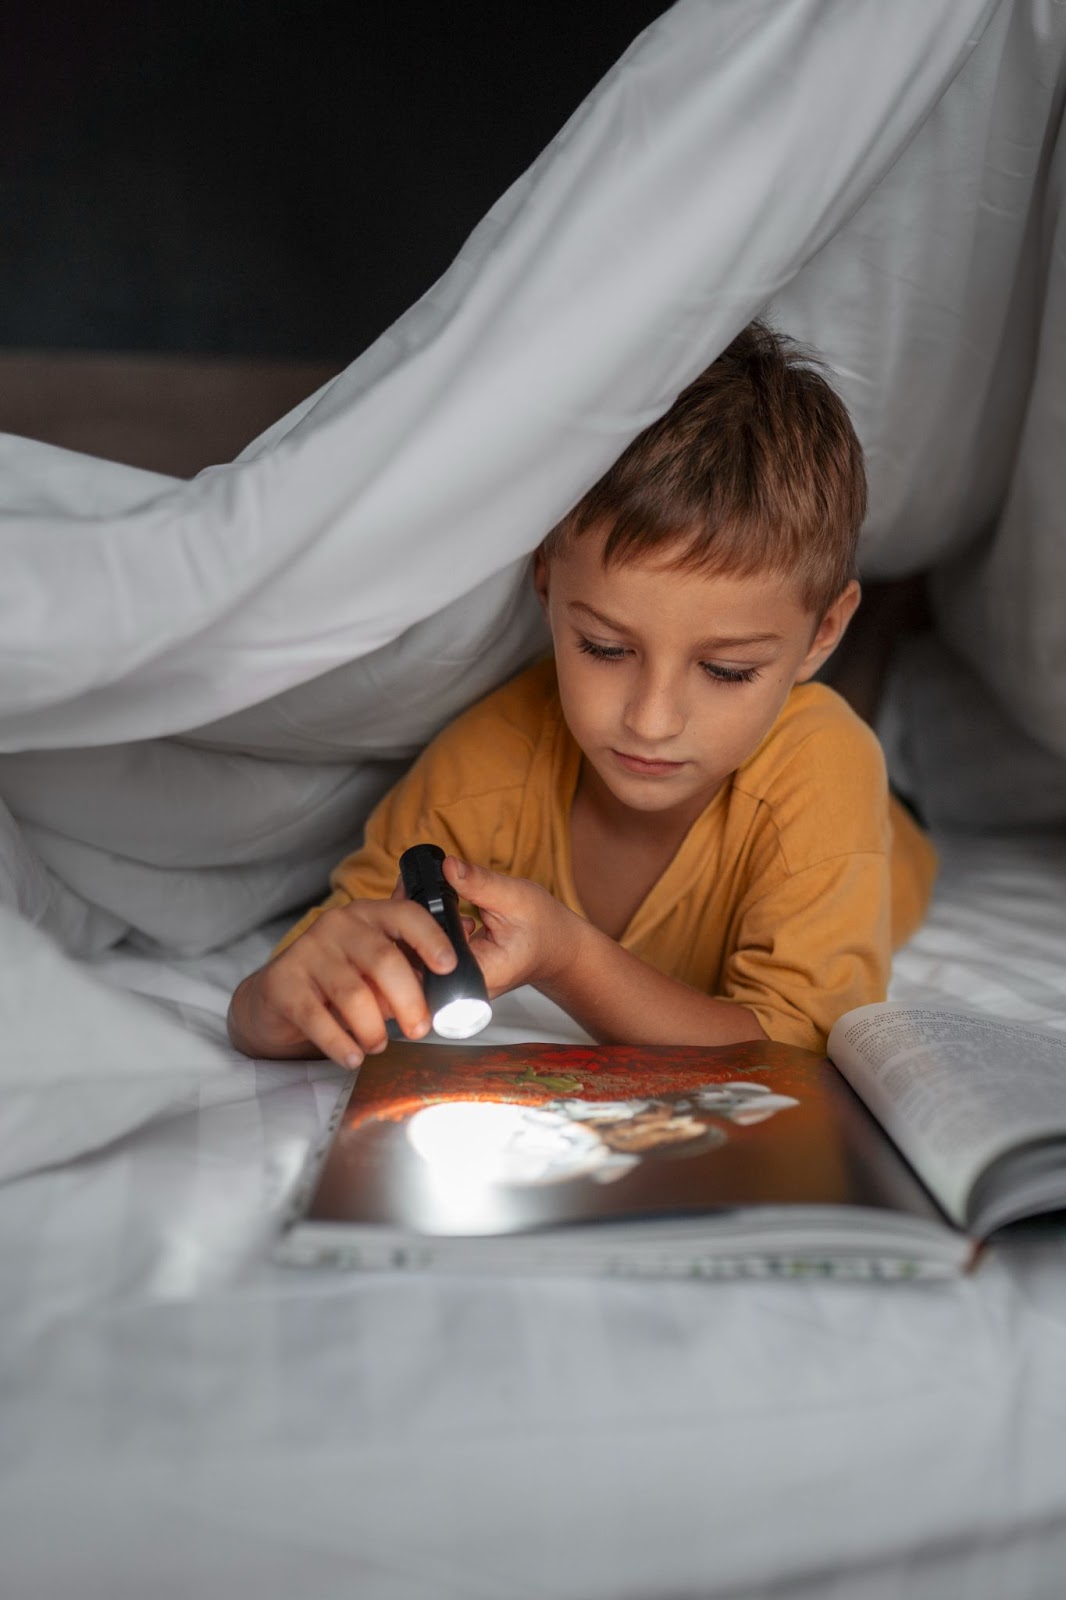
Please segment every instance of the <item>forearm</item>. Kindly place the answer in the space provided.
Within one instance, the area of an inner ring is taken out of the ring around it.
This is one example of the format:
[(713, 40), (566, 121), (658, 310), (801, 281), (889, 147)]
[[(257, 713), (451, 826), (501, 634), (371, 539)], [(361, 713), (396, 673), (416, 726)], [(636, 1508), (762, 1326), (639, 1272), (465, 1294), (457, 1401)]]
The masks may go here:
[(599, 1043), (620, 1043), (712, 1046), (766, 1038), (766, 1034), (750, 1009), (705, 994), (676, 979), (663, 974), (588, 923), (575, 919), (580, 925), (572, 931), (565, 960), (535, 985), (566, 1011)]

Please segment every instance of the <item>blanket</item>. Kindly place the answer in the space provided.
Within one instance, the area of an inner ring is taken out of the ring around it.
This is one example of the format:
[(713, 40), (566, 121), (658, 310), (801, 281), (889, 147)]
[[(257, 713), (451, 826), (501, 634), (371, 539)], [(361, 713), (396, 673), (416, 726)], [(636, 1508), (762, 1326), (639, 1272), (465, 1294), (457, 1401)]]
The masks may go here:
[[(320, 891), (329, 862), (352, 845), (373, 799), (442, 723), (542, 650), (545, 636), (525, 578), (529, 551), (622, 449), (759, 311), (819, 348), (832, 367), (867, 451), (873, 508), (861, 542), (864, 572), (888, 576), (937, 567), (936, 603), (952, 639), (1033, 738), (1066, 753), (1066, 668), (1054, 581), (1064, 560), (1053, 487), (1066, 397), (1061, 212), (1066, 9), (1037, 0), (683, 0), (641, 35), (533, 165), (489, 212), (440, 281), (345, 372), (269, 430), (238, 458), (182, 483), (15, 438), (0, 439), (0, 752), (0, 967), (4, 969), (5, 1088), (28, 1094), (68, 1093), (70, 1077), (104, 1072), (107, 1062), (190, 1050), (110, 995), (106, 1022), (74, 960), (124, 940), (190, 953), (223, 944)], [(77, 1139), (30, 1142), (9, 1168), (66, 1157)], [(218, 1056), (195, 1056), (193, 1075), (223, 1070)], [(32, 1120), (26, 1101), (11, 1142), (18, 1146)], [(86, 1149), (115, 1132), (85, 1128)]]

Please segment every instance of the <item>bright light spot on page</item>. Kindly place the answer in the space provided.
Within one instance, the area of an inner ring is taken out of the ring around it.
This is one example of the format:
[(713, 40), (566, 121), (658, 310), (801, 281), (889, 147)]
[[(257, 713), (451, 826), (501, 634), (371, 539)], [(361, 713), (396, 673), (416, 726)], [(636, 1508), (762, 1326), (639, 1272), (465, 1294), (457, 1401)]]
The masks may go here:
[(513, 1185), (518, 1186), (551, 1183), (617, 1164), (617, 1160), (593, 1131), (551, 1110), (505, 1103), (454, 1101), (428, 1106), (414, 1114), (407, 1127), (407, 1138), (433, 1171), (434, 1177), (455, 1186)]

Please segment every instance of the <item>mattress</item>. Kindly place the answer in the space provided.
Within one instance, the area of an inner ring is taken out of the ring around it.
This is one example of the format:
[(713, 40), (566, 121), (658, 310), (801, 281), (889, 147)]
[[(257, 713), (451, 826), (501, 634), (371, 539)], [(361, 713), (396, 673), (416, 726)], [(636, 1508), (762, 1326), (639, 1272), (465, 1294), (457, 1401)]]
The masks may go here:
[[(1063, 753), (1061, 458), (1063, 296), (1056, 276), (1066, 211), (1056, 207), (1066, 14), (1043, 0), (917, 0), (891, 7), (845, 0), (681, 0), (641, 36), (548, 149), (493, 207), (440, 281), (349, 369), (242, 453), (185, 484), (19, 439), (0, 439), (5, 584), (0, 720), (7, 808), (0, 813), (0, 1196), (0, 1593), (21, 1600), (211, 1596), (391, 1600), (820, 1596), (836, 1600), (1061, 1597), (1066, 1560), (1066, 1269), (1056, 1241), (992, 1255), (975, 1278), (942, 1286), (470, 1282), (281, 1271), (268, 1258), (281, 1207), (343, 1084), (332, 1066), (252, 1064), (225, 1052), (223, 1016), (230, 987), (271, 945), (257, 923), (318, 883), (329, 828), (356, 824), (346, 764), (403, 761), (478, 691), (470, 663), (495, 683), (525, 660), (523, 635), (505, 624), (530, 550), (626, 445), (760, 308), (824, 353), (854, 414), (871, 473), (863, 573), (888, 578), (938, 567), (932, 604), (955, 649), (1035, 741)], [(1066, 844), (1030, 836), (950, 839), (934, 916), (898, 963), (894, 992), (1062, 1028), (1066, 1022)], [(499, 1010), (500, 1038), (567, 1037), (567, 1020), (522, 992)], [(125, 930), (188, 956), (165, 960), (107, 947)]]
[[(0, 1528), (5, 1597), (117, 1600), (198, 1596), (387, 1600), (806, 1596), (832, 1600), (1061, 1598), (1066, 1534), (1066, 1243), (1030, 1243), (995, 1252), (973, 1278), (944, 1285), (601, 1283), (349, 1275), (274, 1267), (267, 1256), (279, 1214), (307, 1151), (344, 1084), (327, 1063), (283, 1065), (237, 1061), (232, 1077), (93, 1155), (0, 1187), (0, 1281), (3, 1285)], [(948, 838), (931, 919), (897, 961), (893, 994), (1066, 1029), (1066, 838)], [(190, 1032), (221, 1040), (228, 990), (269, 949), (270, 928), (208, 957), (166, 962), (124, 951), (99, 961), (98, 974), (178, 1014)], [(568, 1021), (523, 990), (498, 1010), (499, 1038), (573, 1036)]]

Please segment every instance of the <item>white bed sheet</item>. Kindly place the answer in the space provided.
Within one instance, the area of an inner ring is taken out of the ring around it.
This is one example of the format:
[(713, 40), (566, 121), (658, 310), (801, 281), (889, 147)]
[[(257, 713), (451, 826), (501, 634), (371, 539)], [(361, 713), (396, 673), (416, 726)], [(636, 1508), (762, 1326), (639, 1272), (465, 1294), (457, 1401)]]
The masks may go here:
[[(265, 1256), (285, 1196), (343, 1081), (331, 1066), (246, 1064), (204, 1089), (201, 1098), (89, 1158), (0, 1188), (3, 1426), (0, 1436), (0, 1560), (4, 1600), (135, 1600), (195, 1596), (385, 1600), (788, 1596), (824, 1600), (1061, 1599), (1066, 1543), (1066, 1244), (1029, 1245), (990, 1259), (974, 1279), (944, 1286), (479, 1281), (305, 1272), (271, 1266)], [(897, 964), (894, 993), (1066, 1028), (1066, 839), (949, 841), (934, 915)], [(99, 964), (110, 981), (165, 1000), (194, 1032), (218, 1041), (229, 985), (267, 949), (267, 934), (204, 959), (166, 963), (120, 954)], [(504, 1020), (515, 1036), (566, 1036), (566, 1024), (519, 994)]]
[[(975, 1281), (938, 1288), (482, 1283), (281, 1273), (265, 1257), (281, 1203), (341, 1081), (330, 1067), (249, 1066), (220, 1044), (225, 993), (262, 938), (194, 962), (113, 956), (96, 973), (176, 1008), (107, 990), (44, 935), (84, 954), (129, 925), (179, 948), (204, 948), (269, 914), (260, 870), (314, 871), (289, 829), (293, 775), (226, 754), (285, 756), (348, 814), (328, 765), (382, 701), (380, 647), (402, 708), (421, 672), (436, 720), (448, 720), (444, 678), (473, 693), (460, 658), (441, 675), (431, 639), (455, 640), (456, 606), (496, 636), (472, 585), (490, 583), (506, 611), (527, 552), (576, 496), (762, 304), (830, 357), (866, 448), (873, 492), (862, 557), (871, 576), (981, 556), (935, 597), (944, 627), (1036, 739), (1061, 748), (1060, 533), (1063, 107), (1066, 13), (1055, 0), (717, 0), (682, 0), (641, 37), (544, 155), (492, 210), (441, 282), (345, 374), (230, 463), (184, 486), (20, 440), (0, 440), (0, 532), (6, 553), (0, 710), (12, 815), (0, 817), (0, 1015), (3, 1019), (0, 1173), (23, 1174), (0, 1190), (0, 1595), (58, 1596), (549, 1596), (1056, 1596), (1066, 1567), (1066, 1286), (1058, 1246), (993, 1259)], [(956, 847), (932, 925), (899, 963), (898, 990), (1063, 1026), (1063, 846)], [(88, 769), (127, 772), (126, 741), (191, 734), (166, 771), (211, 766), (213, 782), (100, 783), (86, 812)], [(268, 822), (247, 872), (214, 877), (221, 816), (239, 817), (253, 771)], [(519, 996), (510, 1026), (530, 1033), (559, 1025)], [(161, 790), (172, 803), (126, 859), (149, 799)]]

